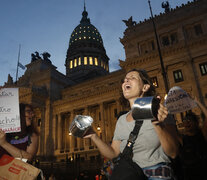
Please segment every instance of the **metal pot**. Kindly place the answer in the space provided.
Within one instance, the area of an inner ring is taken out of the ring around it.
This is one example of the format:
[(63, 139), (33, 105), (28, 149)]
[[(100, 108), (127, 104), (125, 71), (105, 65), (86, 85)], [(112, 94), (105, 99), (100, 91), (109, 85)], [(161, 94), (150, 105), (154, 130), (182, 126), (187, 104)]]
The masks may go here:
[(157, 98), (153, 96), (149, 96), (151, 97), (147, 97), (137, 98), (134, 102), (134, 103), (132, 107), (132, 116), (134, 120), (149, 120), (156, 119), (157, 117), (159, 107), (160, 99)]
[(84, 136), (90, 128), (93, 122), (93, 121), (92, 117), (84, 115), (76, 115), (71, 124), (69, 128), (69, 132), (73, 134), (71, 135), (78, 137), (82, 137), (80, 138), (84, 137)]

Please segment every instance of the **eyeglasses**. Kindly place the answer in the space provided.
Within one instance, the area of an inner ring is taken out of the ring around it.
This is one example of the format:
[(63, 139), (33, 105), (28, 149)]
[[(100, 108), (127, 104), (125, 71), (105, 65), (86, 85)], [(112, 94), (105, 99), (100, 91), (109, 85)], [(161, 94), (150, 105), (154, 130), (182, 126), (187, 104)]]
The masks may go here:
[(25, 110), (25, 112), (33, 114), (34, 112), (31, 110)]

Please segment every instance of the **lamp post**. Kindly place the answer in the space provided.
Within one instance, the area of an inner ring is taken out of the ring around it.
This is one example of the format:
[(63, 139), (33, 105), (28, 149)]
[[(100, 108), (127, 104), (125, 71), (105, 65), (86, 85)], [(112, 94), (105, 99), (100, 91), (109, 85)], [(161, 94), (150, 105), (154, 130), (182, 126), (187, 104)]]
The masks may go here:
[(168, 83), (167, 74), (165, 70), (163, 61), (161, 52), (159, 42), (157, 33), (155, 24), (153, 15), (151, 6), (150, 1), (151, 0), (148, 0), (150, 10), (152, 22), (153, 23), (153, 27), (155, 35), (157, 45), (160, 61), (161, 67), (163, 79), (164, 80), (165, 90), (167, 94), (169, 90)]

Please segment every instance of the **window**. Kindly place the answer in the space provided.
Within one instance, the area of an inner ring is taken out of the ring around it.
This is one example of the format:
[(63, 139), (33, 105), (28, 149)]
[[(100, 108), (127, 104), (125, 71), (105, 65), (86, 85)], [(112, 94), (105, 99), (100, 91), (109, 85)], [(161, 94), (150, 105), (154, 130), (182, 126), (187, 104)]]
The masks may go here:
[(87, 57), (84, 57), (84, 65), (87, 65)]
[(201, 75), (207, 75), (207, 62), (206, 62), (204, 63), (203, 63), (199, 65), (200, 67)]
[(198, 36), (202, 34), (203, 34), (202, 28), (201, 25), (202, 24), (198, 24), (194, 26), (194, 30), (196, 35)]
[(77, 65), (77, 59), (74, 59), (74, 67), (78, 66)]
[(89, 64), (92, 65), (93, 65), (93, 58), (91, 57), (89, 57)]
[(172, 32), (168, 34), (161, 37), (161, 42), (162, 46), (167, 46), (172, 45), (178, 42), (177, 32)]
[(147, 53), (148, 53), (147, 45), (145, 43), (140, 45), (140, 50), (142, 54)]
[(180, 70), (175, 70), (177, 71), (173, 71), (173, 72), (175, 83), (180, 82), (184, 80), (183, 78), (182, 71)]
[(78, 65), (81, 65), (81, 57), (79, 57), (78, 60)]
[(177, 33), (172, 33), (170, 36), (171, 44), (174, 44), (178, 42)]
[(70, 64), (70, 68), (73, 68), (73, 61), (71, 59)]
[(151, 79), (153, 86), (157, 88), (158, 87), (158, 83), (156, 75), (155, 77), (152, 77)]
[(95, 59), (95, 65), (98, 66), (98, 60), (95, 56), (94, 61)]
[(170, 44), (168, 36), (163, 36), (162, 39), (162, 45), (164, 46), (168, 46)]

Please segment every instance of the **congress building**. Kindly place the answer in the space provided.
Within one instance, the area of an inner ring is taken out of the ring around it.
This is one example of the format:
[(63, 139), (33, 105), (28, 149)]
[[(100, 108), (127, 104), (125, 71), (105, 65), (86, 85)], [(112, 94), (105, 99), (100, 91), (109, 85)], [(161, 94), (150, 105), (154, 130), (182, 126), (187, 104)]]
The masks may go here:
[[(197, 96), (202, 103), (207, 105), (207, 0), (195, 0), (174, 9), (165, 6), (164, 12), (139, 22), (133, 21), (132, 17), (127, 17), (124, 21), (126, 28), (120, 40), (125, 50), (126, 59), (119, 60), (120, 70), (112, 72), (109, 71), (109, 58), (103, 44), (104, 40), (97, 28), (93, 25), (88, 17), (88, 13), (84, 5), (80, 24), (76, 26), (71, 34), (65, 60), (66, 75), (59, 72), (49, 58), (48, 54), (42, 57), (38, 56), (38, 52), (32, 55), (31, 63), (27, 64), (25, 74), (15, 83), (9, 75), (4, 87), (19, 87), (20, 97), (20, 102), (30, 103), (35, 107), (36, 123), (40, 132), (39, 141), (39, 149), (36, 159), (40, 165), (44, 166), (49, 165), (57, 168), (65, 164), (75, 162), (80, 171), (87, 169), (101, 167), (103, 158), (100, 154), (97, 148), (90, 139), (76, 138), (69, 133), (69, 127), (71, 123), (76, 115), (90, 115), (94, 121), (92, 125), (97, 134), (109, 144), (112, 139), (115, 126), (119, 113), (128, 110), (122, 102), (121, 83), (124, 76), (127, 71), (133, 68), (138, 68), (145, 69), (151, 78), (156, 89), (159, 94), (164, 97), (166, 93), (166, 83), (164, 80), (164, 75), (167, 80), (167, 87), (179, 86), (192, 96)], [(176, 116), (178, 128), (182, 128), (182, 115)], [(163, 73), (160, 58), (162, 58), (165, 74)], [(200, 114), (199, 109), (195, 109), (196, 113)], [(155, 31), (157, 36), (156, 40)]]

